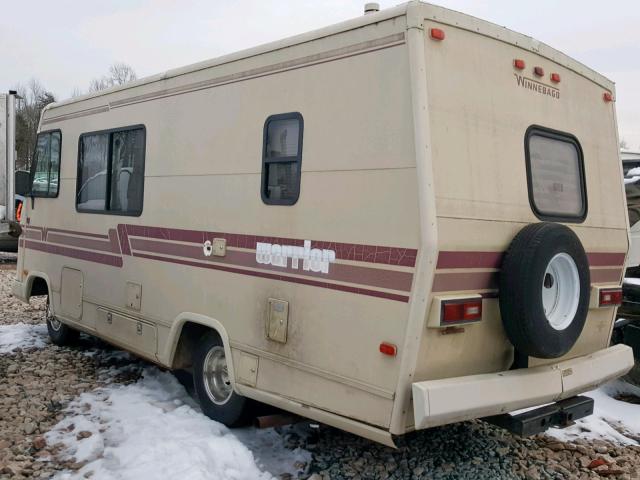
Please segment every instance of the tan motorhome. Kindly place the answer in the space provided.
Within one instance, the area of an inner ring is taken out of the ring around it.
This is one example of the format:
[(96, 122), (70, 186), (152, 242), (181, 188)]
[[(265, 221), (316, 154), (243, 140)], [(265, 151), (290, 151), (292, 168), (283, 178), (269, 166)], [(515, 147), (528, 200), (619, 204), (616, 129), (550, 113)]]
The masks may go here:
[[(628, 245), (628, 227), (616, 128), (614, 83), (565, 55), (533, 39), (469, 16), (423, 3), (413, 2), (319, 30), (46, 107), (41, 119), (31, 196), (24, 215), (14, 294), (25, 301), (32, 295), (49, 295), (48, 327), (55, 343), (69, 342), (80, 331), (95, 335), (165, 367), (193, 369), (196, 393), (207, 416), (233, 426), (247, 417), (252, 400), (269, 404), (392, 446), (395, 434), (485, 416), (525, 433), (588, 414), (594, 405), (580, 394), (626, 372), (634, 362), (628, 346), (608, 347)], [(549, 403), (536, 419), (505, 413)]]

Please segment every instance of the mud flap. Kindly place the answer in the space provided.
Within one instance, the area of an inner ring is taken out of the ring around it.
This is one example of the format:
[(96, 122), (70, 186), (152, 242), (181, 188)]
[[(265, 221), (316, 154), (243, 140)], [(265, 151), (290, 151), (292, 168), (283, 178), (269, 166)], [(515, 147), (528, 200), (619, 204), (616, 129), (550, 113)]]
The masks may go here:
[(594, 403), (593, 399), (583, 396), (576, 396), (515, 415), (509, 414), (504, 414), (482, 418), (482, 420), (505, 429), (515, 434), (522, 436), (528, 436), (540, 433), (552, 427), (563, 428), (572, 425), (575, 420), (591, 415), (593, 412)]

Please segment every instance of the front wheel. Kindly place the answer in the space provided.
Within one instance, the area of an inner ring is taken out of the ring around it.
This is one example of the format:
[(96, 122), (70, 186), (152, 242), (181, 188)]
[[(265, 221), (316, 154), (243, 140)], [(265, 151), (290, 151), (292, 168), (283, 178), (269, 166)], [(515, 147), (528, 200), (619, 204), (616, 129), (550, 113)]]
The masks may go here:
[(55, 345), (62, 346), (68, 346), (76, 343), (79, 337), (79, 332), (65, 325), (55, 317), (49, 297), (47, 299), (45, 314), (45, 317), (48, 333), (51, 340)]
[(246, 424), (249, 418), (250, 400), (234, 392), (228, 369), (224, 346), (219, 336), (214, 332), (206, 332), (198, 341), (193, 353), (193, 370), (194, 388), (202, 410), (208, 417), (229, 427), (234, 427)]

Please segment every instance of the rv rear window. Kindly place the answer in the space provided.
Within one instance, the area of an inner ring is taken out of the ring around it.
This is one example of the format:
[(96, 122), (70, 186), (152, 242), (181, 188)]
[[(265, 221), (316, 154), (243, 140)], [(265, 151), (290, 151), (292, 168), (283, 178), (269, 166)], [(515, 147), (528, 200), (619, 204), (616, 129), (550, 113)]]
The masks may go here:
[(61, 131), (57, 131), (43, 132), (38, 134), (37, 138), (35, 155), (32, 170), (31, 195), (35, 197), (57, 197), (59, 190), (60, 156), (61, 158)]
[(571, 135), (538, 127), (531, 127), (526, 133), (525, 149), (527, 165), (529, 196), (533, 211), (539, 219), (572, 222), (580, 222), (585, 219), (587, 210), (587, 202), (582, 151), (578, 140)]
[(142, 213), (144, 174), (145, 148), (145, 127), (136, 126), (127, 128), (84, 134), (80, 137), (76, 205), (77, 210), (81, 212), (102, 213), (137, 216)]
[(302, 149), (303, 129), (303, 119), (301, 113), (287, 113), (268, 117), (264, 127), (263, 150), (262, 187), (261, 193), (264, 203), (275, 205), (292, 205), (296, 203), (299, 197), (300, 191)]

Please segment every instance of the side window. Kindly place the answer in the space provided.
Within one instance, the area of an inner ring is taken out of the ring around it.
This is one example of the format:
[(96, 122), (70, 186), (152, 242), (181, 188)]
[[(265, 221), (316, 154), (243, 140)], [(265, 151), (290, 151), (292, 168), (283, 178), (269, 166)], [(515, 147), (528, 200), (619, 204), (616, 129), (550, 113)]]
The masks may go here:
[(59, 180), (61, 148), (61, 131), (40, 132), (37, 137), (36, 148), (32, 169), (31, 190), (30, 194), (36, 197), (57, 197), (59, 192)]
[(571, 135), (538, 127), (530, 127), (526, 133), (525, 148), (528, 181), (529, 197), (532, 208), (537, 217), (543, 220), (551, 220), (571, 222), (581, 222), (585, 219), (587, 211), (587, 201), (582, 150), (577, 139)]
[(114, 130), (81, 135), (79, 143), (78, 178), (77, 183), (76, 208), (81, 212), (105, 213), (136, 216), (142, 213), (143, 200), (145, 147), (145, 131), (143, 127), (133, 127), (131, 128)]
[(304, 122), (301, 113), (287, 113), (267, 117), (264, 128), (262, 170), (262, 182), (261, 195), (264, 203), (274, 205), (294, 205), (299, 198), (300, 190), (303, 131)]

